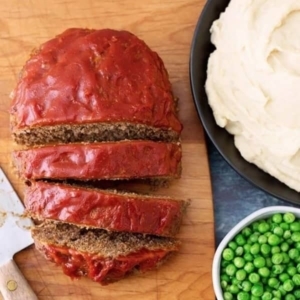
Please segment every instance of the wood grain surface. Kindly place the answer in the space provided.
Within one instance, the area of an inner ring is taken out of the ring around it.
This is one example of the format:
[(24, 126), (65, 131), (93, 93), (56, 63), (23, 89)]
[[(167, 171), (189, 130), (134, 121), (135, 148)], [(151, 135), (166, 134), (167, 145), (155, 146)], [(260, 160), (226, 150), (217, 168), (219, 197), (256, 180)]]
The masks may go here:
[[(211, 267), (214, 250), (214, 231), (213, 208), (208, 162), (203, 132), (191, 96), (188, 67), (191, 42), (195, 26), (204, 4), (205, 0), (154, 0), (142, 1), (126, 0), (122, 1), (106, 0), (49, 0), (45, 1), (35, 0), (1, 0), (0, 13), (0, 28), (1, 36), (0, 59), (0, 164), (21, 198), (23, 197), (23, 182), (18, 179), (11, 164), (11, 152), (14, 146), (10, 136), (8, 111), (10, 103), (9, 95), (16, 83), (19, 71), (33, 49), (43, 42), (71, 27), (127, 29), (137, 35), (162, 57), (169, 72), (174, 92), (179, 98), (180, 118), (184, 125), (182, 136), (183, 150), (183, 169), (182, 178), (173, 182), (169, 187), (157, 189), (154, 193), (192, 199), (192, 203), (188, 210), (178, 237), (182, 240), (181, 251), (157, 270), (144, 274), (135, 274), (122, 281), (104, 287), (87, 279), (73, 281), (63, 274), (60, 268), (45, 260), (32, 246), (16, 255), (15, 260), (40, 300), (61, 299), (88, 299), (132, 299), (159, 300), (178, 299), (187, 300), (200, 299), (209, 300), (214, 298), (211, 277)], [(136, 186), (136, 189), (149, 190), (144, 186)]]

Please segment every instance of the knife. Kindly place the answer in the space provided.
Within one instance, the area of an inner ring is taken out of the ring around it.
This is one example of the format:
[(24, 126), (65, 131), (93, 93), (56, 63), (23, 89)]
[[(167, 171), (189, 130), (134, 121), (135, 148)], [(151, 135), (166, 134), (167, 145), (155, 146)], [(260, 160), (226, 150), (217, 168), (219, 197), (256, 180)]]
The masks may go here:
[(5, 300), (33, 300), (38, 299), (28, 283), (18, 268), (13, 259), (14, 254), (32, 244), (33, 242), (29, 229), (33, 224), (31, 220), (22, 216), (24, 212), (24, 207), (1, 168), (0, 169), (0, 292)]

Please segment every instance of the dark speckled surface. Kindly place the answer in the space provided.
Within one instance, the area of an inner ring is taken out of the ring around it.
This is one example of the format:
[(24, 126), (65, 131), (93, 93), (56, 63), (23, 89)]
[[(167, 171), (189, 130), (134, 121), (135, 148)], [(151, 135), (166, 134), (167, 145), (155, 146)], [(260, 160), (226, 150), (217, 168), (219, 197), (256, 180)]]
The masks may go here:
[(256, 210), (264, 207), (277, 205), (296, 206), (289, 203), (273, 197), (259, 189), (247, 181), (232, 169), (215, 148), (209, 140), (207, 142), (210, 166), (214, 205), (216, 239), (216, 246), (219, 244), (221, 240), (231, 228), (248, 215)]

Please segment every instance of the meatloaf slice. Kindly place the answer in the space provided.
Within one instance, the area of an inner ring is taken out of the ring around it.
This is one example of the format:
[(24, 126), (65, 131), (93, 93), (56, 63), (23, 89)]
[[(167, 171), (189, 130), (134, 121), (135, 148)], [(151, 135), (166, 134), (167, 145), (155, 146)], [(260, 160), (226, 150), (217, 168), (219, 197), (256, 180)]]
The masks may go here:
[(60, 221), (75, 224), (78, 226), (100, 228), (112, 231), (122, 231), (165, 236), (174, 236), (178, 233), (182, 220), (183, 215), (189, 202), (181, 200), (175, 200), (168, 197), (149, 196), (132, 193), (122, 193), (115, 191), (110, 191), (63, 184), (51, 183), (40, 181), (34, 182), (26, 188), (24, 200), (26, 208), (28, 214), (35, 219), (44, 220), (44, 219)]
[(12, 94), (12, 103), (10, 108), (12, 133), (17, 143), (31, 145), (61, 142), (96, 141), (130, 139), (149, 139), (170, 141), (178, 138), (183, 127), (177, 116), (177, 109), (168, 75), (163, 62), (156, 52), (152, 51), (145, 43), (130, 32), (107, 29), (95, 30), (73, 28), (66, 31), (41, 45), (32, 55), (23, 68), (18, 84)]
[(73, 225), (61, 223), (47, 223), (32, 228), (32, 234), (37, 249), (44, 254), (47, 259), (61, 266), (65, 274), (73, 278), (79, 278), (84, 275), (103, 285), (119, 280), (134, 270), (138, 270), (144, 272), (155, 268), (159, 265), (171, 254), (179, 250), (179, 241), (175, 239), (138, 234), (126, 233), (108, 233), (107, 231), (99, 229), (84, 229)]
[(22, 176), (28, 179), (67, 179), (90, 180), (108, 179), (112, 180), (121, 179), (150, 178), (167, 179), (180, 177), (181, 168), (181, 145), (178, 143), (167, 143), (148, 141), (123, 141), (119, 142), (96, 143), (86, 144), (69, 144), (51, 145), (24, 150), (14, 151), (13, 154), (14, 163)]

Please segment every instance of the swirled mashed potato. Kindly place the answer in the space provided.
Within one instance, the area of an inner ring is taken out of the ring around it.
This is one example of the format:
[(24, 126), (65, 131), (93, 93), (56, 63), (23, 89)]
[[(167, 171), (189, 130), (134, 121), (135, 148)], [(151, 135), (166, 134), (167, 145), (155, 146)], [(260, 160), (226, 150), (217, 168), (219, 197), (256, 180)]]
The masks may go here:
[(295, 190), (300, 191), (300, 0), (232, 0), (224, 13), (213, 24), (211, 30), (211, 38), (216, 49), (209, 58), (206, 87), (208, 98), (218, 125), (225, 128), (234, 136), (235, 145), (246, 160), (256, 165)]

